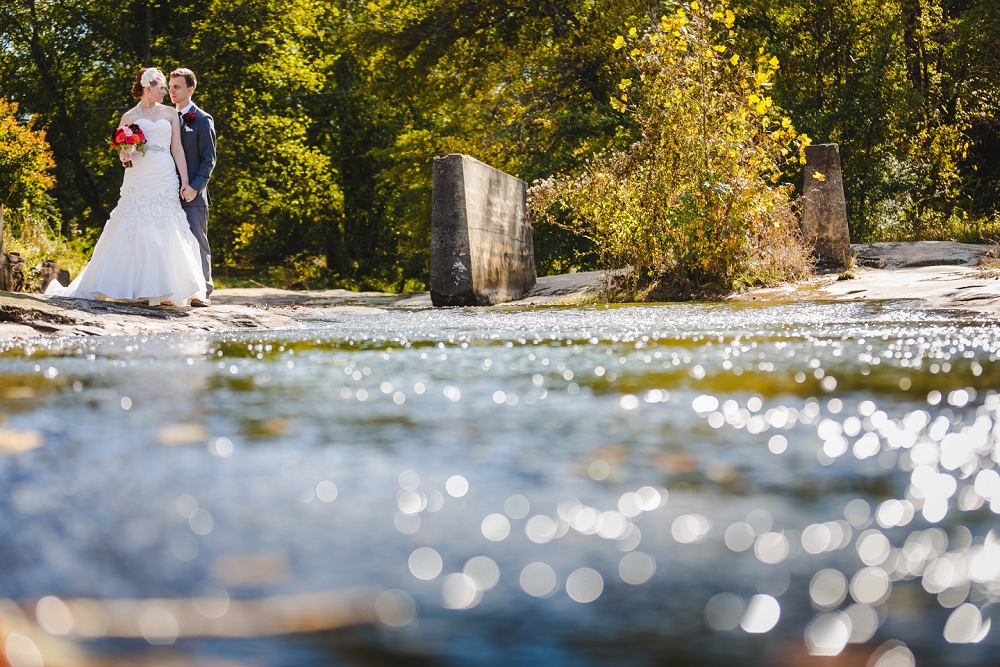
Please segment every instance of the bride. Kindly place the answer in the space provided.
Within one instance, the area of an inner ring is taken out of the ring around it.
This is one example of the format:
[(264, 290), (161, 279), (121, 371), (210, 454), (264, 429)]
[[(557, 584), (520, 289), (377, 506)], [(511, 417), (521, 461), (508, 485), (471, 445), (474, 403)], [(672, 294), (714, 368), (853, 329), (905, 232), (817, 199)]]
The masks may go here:
[[(139, 103), (123, 115), (119, 127), (138, 123), (147, 139), (146, 155), (136, 151), (131, 158), (134, 166), (125, 170), (119, 201), (104, 228), (89, 263), (69, 286), (63, 287), (53, 280), (45, 294), (96, 300), (118, 300), (132, 302), (147, 302), (150, 306), (167, 305), (188, 305), (192, 298), (206, 300), (206, 287), (198, 245), (180, 203), (179, 194), (190, 196), (185, 158), (180, 135), (181, 127), (177, 112), (173, 108), (160, 104), (167, 91), (165, 76), (156, 68), (143, 68), (137, 75), (131, 94)], [(123, 165), (129, 158), (127, 154), (121, 157)]]

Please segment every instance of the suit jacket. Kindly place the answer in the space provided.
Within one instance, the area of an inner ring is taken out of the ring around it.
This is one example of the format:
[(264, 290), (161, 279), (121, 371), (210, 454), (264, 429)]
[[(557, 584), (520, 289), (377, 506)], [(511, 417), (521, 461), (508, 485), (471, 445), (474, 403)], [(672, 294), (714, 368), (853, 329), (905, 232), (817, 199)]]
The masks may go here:
[(216, 161), (216, 135), (213, 117), (196, 105), (192, 105), (191, 111), (196, 115), (194, 121), (189, 124), (182, 120), (181, 137), (188, 169), (189, 185), (198, 191), (198, 195), (190, 202), (182, 200), (182, 206), (187, 207), (209, 206), (211, 202), (208, 190), (208, 186)]

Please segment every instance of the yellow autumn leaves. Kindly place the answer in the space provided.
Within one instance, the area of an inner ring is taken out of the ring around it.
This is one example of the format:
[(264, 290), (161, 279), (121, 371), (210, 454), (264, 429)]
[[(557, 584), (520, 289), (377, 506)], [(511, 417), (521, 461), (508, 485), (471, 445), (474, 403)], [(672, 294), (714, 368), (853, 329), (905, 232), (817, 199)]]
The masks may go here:
[(620, 112), (626, 111), (627, 107), (625, 103), (628, 100), (627, 89), (632, 86), (633, 81), (629, 78), (622, 78), (617, 86), (621, 92), (619, 100), (612, 96), (611, 101), (613, 107)]
[(773, 106), (773, 101), (771, 97), (763, 97), (757, 94), (751, 94), (748, 99), (749, 103), (754, 106), (757, 114), (762, 115), (766, 114), (769, 108)]
[[(728, 53), (735, 45), (735, 24), (737, 16), (722, 0), (709, 10), (694, 2), (676, 7), (672, 15), (662, 15), (657, 30), (648, 30), (641, 34), (634, 26), (616, 36), (612, 43), (613, 50), (620, 51), (631, 45), (627, 58), (631, 67), (643, 71), (645, 58), (651, 58), (662, 63), (683, 62), (690, 71), (711, 71), (716, 68), (715, 59), (724, 58), (745, 92), (746, 110), (726, 114), (727, 121), (737, 118), (745, 119), (754, 114), (759, 118), (760, 125), (774, 140), (795, 143), (777, 151), (788, 161), (804, 163), (804, 146), (809, 144), (806, 135), (798, 136), (789, 118), (780, 116), (780, 128), (774, 128), (773, 116), (780, 113), (768, 91), (773, 84), (773, 78), (780, 65), (778, 58), (760, 47), (753, 67), (747, 66), (739, 53)], [(620, 113), (626, 113), (632, 105), (631, 92), (642, 94), (641, 90), (633, 91), (633, 78), (623, 78), (618, 85), (618, 93), (610, 97), (611, 106)], [(664, 103), (673, 105), (682, 104), (687, 93), (676, 91), (660, 97)], [(698, 32), (692, 22), (697, 20), (704, 29)], [(795, 148), (796, 156), (788, 148)]]
[(790, 205), (791, 188), (780, 181), (785, 167), (801, 160), (809, 138), (800, 134), (770, 94), (778, 59), (761, 51), (746, 59), (736, 52), (735, 14), (723, 0), (710, 0), (706, 7), (693, 2), (679, 6), (646, 31), (624, 30), (611, 44), (629, 66), (610, 95), (613, 108), (631, 113), (642, 138), (627, 149), (595, 156), (584, 174), (574, 178), (552, 179), (533, 191), (532, 213), (544, 217), (558, 208), (561, 220), (574, 219), (577, 230), (592, 241), (604, 268), (634, 267), (629, 275), (640, 291), (646, 278), (674, 283), (684, 294), (725, 292), (739, 284), (792, 276), (806, 265)]

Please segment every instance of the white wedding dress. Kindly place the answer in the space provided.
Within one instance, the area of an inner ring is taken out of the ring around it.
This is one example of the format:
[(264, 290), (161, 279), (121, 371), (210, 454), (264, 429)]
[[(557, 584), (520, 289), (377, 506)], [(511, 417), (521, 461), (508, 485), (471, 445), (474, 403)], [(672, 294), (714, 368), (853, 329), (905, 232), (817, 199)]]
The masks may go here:
[(198, 243), (191, 230), (179, 198), (179, 183), (170, 149), (172, 126), (168, 120), (138, 119), (147, 140), (147, 153), (135, 153), (132, 167), (125, 170), (119, 201), (104, 228), (89, 263), (69, 286), (63, 287), (55, 280), (49, 284), (45, 294), (95, 300), (111, 300), (148, 302), (151, 307), (166, 301), (186, 306), (192, 298), (206, 299), (206, 287)]

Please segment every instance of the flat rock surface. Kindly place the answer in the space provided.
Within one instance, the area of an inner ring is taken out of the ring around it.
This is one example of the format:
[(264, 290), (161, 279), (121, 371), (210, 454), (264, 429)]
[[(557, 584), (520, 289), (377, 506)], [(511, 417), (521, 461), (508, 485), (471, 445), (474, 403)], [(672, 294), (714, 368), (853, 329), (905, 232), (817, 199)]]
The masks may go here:
[(296, 320), (294, 312), (285, 313), (259, 306), (217, 305), (210, 308), (185, 308), (159, 307), (153, 308), (122, 303), (0, 292), (0, 340), (35, 337), (39, 335), (59, 336), (82, 335), (147, 335), (178, 332), (222, 332), (226, 331), (292, 329), (302, 327)]
[(922, 241), (920, 242), (886, 242), (870, 244), (856, 244), (851, 246), (858, 264), (874, 268), (894, 269), (933, 266), (960, 265), (973, 266), (995, 251), (995, 247), (988, 245), (969, 244), (941, 241)]
[(853, 246), (860, 262), (856, 268), (842, 274), (820, 275), (806, 281), (772, 288), (756, 289), (732, 296), (729, 300), (746, 301), (833, 300), (885, 300), (911, 303), (915, 308), (968, 311), (991, 317), (1000, 316), (1000, 263), (996, 263), (996, 250), (994, 246), (938, 242), (917, 242), (913, 243), (883, 243)]
[(536, 285), (525, 298), (565, 297), (581, 295), (599, 292), (607, 286), (607, 281), (604, 272), (579, 272), (538, 278)]
[[(596, 295), (606, 287), (605, 272), (594, 271), (539, 277), (535, 285), (523, 299), (491, 307), (499, 308), (532, 305), (543, 305), (572, 304)], [(408, 294), (393, 303), (393, 307), (408, 308), (427, 308), (432, 307), (430, 292)]]
[(820, 276), (800, 283), (752, 290), (732, 296), (728, 300), (760, 302), (838, 300), (888, 300), (911, 303), (916, 307), (925, 309), (964, 310), (993, 316), (1000, 315), (1000, 271), (983, 269), (976, 267), (951, 267), (932, 266), (889, 270), (860, 268), (852, 271), (853, 279), (842, 280), (835, 274)]
[(216, 289), (211, 296), (213, 305), (249, 305), (273, 307), (302, 305), (321, 306), (366, 305), (385, 305), (393, 303), (400, 299), (399, 295), (380, 292), (356, 292), (340, 289), (327, 290), (297, 291), (268, 288), (239, 288), (235, 289)]
[[(260, 288), (215, 290), (212, 308), (147, 307), (129, 304), (0, 292), (0, 342), (46, 336), (107, 335), (149, 335), (165, 333), (300, 329), (303, 321), (355, 316), (383, 308), (431, 308), (430, 294), (426, 292), (401, 295), (381, 292), (352, 292), (345, 290), (299, 291)], [(747, 291), (729, 298), (736, 301), (770, 302), (804, 300), (887, 300), (911, 302), (919, 308), (969, 311), (992, 317), (1000, 315), (1000, 266), (993, 246), (938, 242), (884, 243), (853, 246), (860, 265), (845, 275), (825, 274), (799, 283)], [(581, 272), (541, 278), (524, 299), (492, 308), (581, 303), (597, 295), (606, 286), (606, 272)]]

